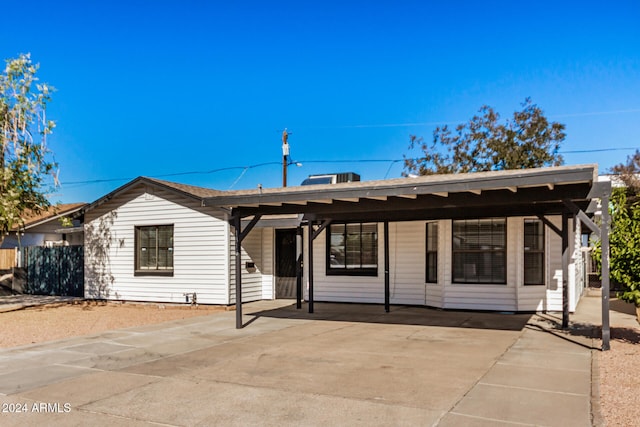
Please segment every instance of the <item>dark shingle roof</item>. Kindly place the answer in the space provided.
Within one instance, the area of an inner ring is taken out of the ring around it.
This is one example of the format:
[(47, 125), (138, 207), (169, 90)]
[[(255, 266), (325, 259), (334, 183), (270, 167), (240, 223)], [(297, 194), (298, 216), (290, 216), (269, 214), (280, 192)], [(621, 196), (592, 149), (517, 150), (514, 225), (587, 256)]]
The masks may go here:
[(206, 198), (218, 196), (226, 194), (226, 192), (218, 190), (184, 184), (141, 176), (127, 183), (104, 196), (94, 201), (85, 208), (85, 212), (89, 211), (102, 204), (110, 200), (117, 195), (122, 193), (139, 184), (148, 184), (169, 190), (201, 201)]
[(73, 203), (69, 204), (65, 204), (51, 205), (48, 209), (35, 213), (32, 211), (26, 211), (22, 217), (23, 223), (20, 228), (29, 228), (53, 218), (74, 212), (82, 208), (87, 203)]
[(166, 187), (168, 187), (198, 198), (212, 197), (220, 195), (226, 194), (226, 192), (218, 190), (195, 186), (178, 183), (151, 178), (145, 177), (144, 179)]

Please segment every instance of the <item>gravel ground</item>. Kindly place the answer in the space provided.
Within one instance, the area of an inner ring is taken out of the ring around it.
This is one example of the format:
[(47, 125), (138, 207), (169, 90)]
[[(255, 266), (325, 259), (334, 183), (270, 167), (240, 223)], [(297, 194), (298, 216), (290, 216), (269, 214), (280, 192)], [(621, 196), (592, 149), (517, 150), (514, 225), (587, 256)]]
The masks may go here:
[(640, 328), (618, 327), (613, 326), (611, 330), (611, 347), (609, 352), (598, 352), (600, 372), (600, 402), (602, 414), (607, 426), (640, 426), (640, 406), (637, 399), (640, 392)]
[(59, 339), (68, 337), (94, 334), (106, 331), (150, 324), (210, 314), (214, 312), (224, 311), (225, 307), (206, 306), (200, 305), (196, 307), (153, 304), (132, 304), (85, 302), (73, 304), (55, 304), (0, 313), (0, 321), (2, 325), (2, 334), (0, 334), (0, 348), (5, 348)]
[[(209, 314), (226, 310), (222, 307), (200, 306), (196, 307), (149, 304), (128, 304), (84, 302), (73, 304), (58, 304), (0, 313), (3, 331), (0, 337), (0, 349), (76, 336), (88, 335), (110, 330), (132, 327)], [(602, 415), (607, 426), (640, 426), (640, 406), (636, 403), (640, 387), (640, 327), (622, 327), (612, 324), (611, 335), (611, 350), (607, 352), (598, 352), (600, 372), (600, 403)]]

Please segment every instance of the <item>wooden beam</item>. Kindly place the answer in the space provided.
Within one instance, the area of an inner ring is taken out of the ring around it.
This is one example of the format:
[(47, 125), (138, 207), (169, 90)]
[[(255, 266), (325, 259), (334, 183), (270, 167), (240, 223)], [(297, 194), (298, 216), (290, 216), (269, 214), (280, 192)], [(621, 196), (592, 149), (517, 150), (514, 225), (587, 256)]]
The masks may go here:
[(547, 186), (549, 190), (554, 190), (555, 186), (555, 184), (553, 183), (547, 183), (546, 186)]
[(255, 226), (261, 218), (262, 215), (255, 215), (251, 221), (246, 225), (244, 230), (242, 232), (241, 230), (240, 239), (241, 243), (244, 239)]
[(610, 197), (611, 193), (611, 181), (602, 181), (598, 182), (594, 182), (588, 196), (589, 199), (597, 198)]
[(387, 196), (364, 196), (363, 198), (369, 199), (372, 200), (376, 200), (385, 201), (387, 200)]
[(331, 219), (327, 219), (323, 221), (323, 222), (319, 227), (317, 230), (313, 231), (312, 237), (312, 240), (315, 240), (318, 236), (332, 221)]
[(518, 188), (514, 186), (510, 187), (507, 187), (507, 190), (511, 191), (512, 193), (516, 193), (518, 190)]
[(553, 231), (560, 237), (562, 237), (562, 231), (552, 223), (543, 215), (537, 215), (538, 218), (548, 227)]
[(236, 329), (240, 329), (243, 327), (242, 314), (242, 279), (241, 256), (241, 234), (242, 236), (241, 227), (241, 217), (239, 214), (234, 218), (235, 238), (235, 277), (236, 321)]
[(449, 196), (449, 193), (447, 192), (435, 192), (431, 194), (437, 196), (441, 197), (445, 197), (445, 198)]
[(483, 190), (475, 189), (469, 189), (471, 190), (466, 190), (469, 192), (476, 195), (480, 195), (482, 191)]
[(385, 220), (383, 224), (384, 244), (384, 296), (385, 312), (389, 313), (390, 309), (390, 265), (389, 242), (389, 222)]
[[(470, 197), (469, 192), (448, 192), (448, 197), (441, 197), (445, 194), (435, 195), (421, 195), (415, 199), (411, 199), (391, 197), (386, 201), (372, 200), (363, 198), (357, 203), (336, 202), (332, 204), (324, 204), (311, 202), (306, 206), (287, 205), (286, 200), (281, 207), (264, 206), (257, 208), (245, 208), (246, 216), (257, 213), (266, 214), (294, 214), (305, 213), (324, 214), (328, 217), (333, 213), (361, 212), (365, 213), (373, 211), (388, 212), (380, 221), (387, 219), (393, 222), (393, 216), (411, 210), (418, 212), (427, 209), (443, 208), (449, 205), (464, 212), (469, 212), (476, 208), (485, 208), (489, 206), (512, 206), (516, 205), (527, 206), (531, 208), (526, 215), (537, 213), (547, 213), (544, 208), (539, 208), (544, 204), (561, 204), (562, 208), (549, 214), (559, 214), (563, 207), (562, 199), (572, 199), (582, 208), (586, 208), (583, 197), (589, 192), (584, 186), (557, 186), (552, 196), (546, 187), (528, 188), (518, 187), (517, 194), (504, 191), (483, 191), (480, 196)], [(352, 196), (341, 196), (339, 198), (347, 198)]]
[(569, 327), (569, 283), (568, 279), (569, 269), (569, 231), (568, 227), (569, 213), (565, 212), (562, 215), (562, 233), (561, 237), (562, 247), (562, 321), (562, 328), (565, 329)]
[(577, 205), (570, 200), (563, 200), (563, 202), (585, 225), (599, 237), (601, 236), (601, 231), (600, 227), (593, 222)]
[(308, 266), (304, 266), (307, 268), (308, 284), (308, 312), (313, 314), (314, 310), (314, 295), (313, 258), (313, 245), (314, 241), (312, 237), (314, 233), (313, 221), (309, 221), (308, 226)]
[(349, 202), (357, 202), (361, 199), (357, 198), (335, 198), (334, 200), (338, 201)]
[(320, 191), (310, 186), (293, 191), (286, 189), (273, 191), (261, 194), (252, 192), (240, 195), (220, 195), (204, 198), (204, 206), (232, 206), (237, 207), (256, 202), (281, 202), (286, 203), (291, 200), (306, 200), (310, 202), (317, 198), (330, 199), (341, 197), (393, 196), (414, 193), (420, 195), (432, 194), (440, 192), (466, 192), (472, 186), (487, 191), (501, 189), (510, 186), (514, 186), (520, 189), (527, 186), (534, 187), (545, 187), (550, 182), (554, 183), (552, 187), (559, 186), (563, 187), (574, 184), (583, 187), (593, 187), (594, 171), (593, 165), (577, 168), (566, 168), (562, 170), (552, 168), (546, 169), (536, 169), (501, 172), (489, 177), (479, 178), (474, 174), (455, 174), (436, 180), (427, 179), (398, 181), (390, 180), (386, 182), (368, 185), (364, 182), (350, 185), (342, 185), (326, 186)]
[[(602, 329), (601, 330), (602, 338), (602, 350), (606, 351), (610, 349), (610, 315), (609, 311), (610, 307), (609, 295), (610, 289), (610, 260), (608, 255), (610, 247), (609, 238), (609, 223), (610, 217), (608, 209), (609, 201), (609, 196), (606, 187), (601, 197), (603, 206), (602, 213), (601, 246), (603, 256), (602, 257), (601, 274), (602, 272), (601, 303)], [(612, 191), (610, 185), (608, 191)]]
[(417, 198), (417, 194), (402, 194), (400, 195), (396, 195), (395, 197), (410, 199), (415, 199)]

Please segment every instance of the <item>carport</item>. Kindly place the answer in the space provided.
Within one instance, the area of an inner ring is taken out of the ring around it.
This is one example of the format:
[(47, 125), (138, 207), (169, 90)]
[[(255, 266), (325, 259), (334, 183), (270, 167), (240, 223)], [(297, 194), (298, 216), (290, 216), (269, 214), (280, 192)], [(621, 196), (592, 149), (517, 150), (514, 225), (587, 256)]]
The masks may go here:
[[(238, 191), (205, 199), (203, 204), (228, 210), (228, 219), (235, 231), (236, 327), (242, 329), (242, 282), (241, 249), (242, 241), (260, 220), (271, 215), (299, 215), (298, 254), (302, 253), (302, 226), (308, 227), (308, 306), (310, 314), (314, 312), (313, 241), (332, 221), (370, 221), (383, 223), (384, 261), (384, 309), (389, 312), (389, 222), (446, 219), (464, 219), (521, 216), (535, 216), (562, 238), (562, 263), (563, 299), (562, 327), (567, 328), (569, 323), (568, 267), (569, 263), (569, 219), (578, 220), (601, 238), (603, 254), (609, 252), (608, 232), (609, 226), (608, 206), (611, 189), (610, 182), (597, 182), (597, 165), (582, 165), (520, 170), (497, 171), (450, 175), (437, 175), (376, 181), (365, 181), (338, 184)], [(609, 349), (609, 257), (603, 257), (602, 274), (602, 340), (603, 350)], [(302, 294), (301, 257), (298, 255), (297, 306), (301, 307)], [(599, 199), (603, 218), (600, 227), (588, 216), (597, 213)], [(552, 215), (562, 216), (562, 227), (557, 227), (547, 218)], [(243, 219), (251, 220), (243, 227)]]

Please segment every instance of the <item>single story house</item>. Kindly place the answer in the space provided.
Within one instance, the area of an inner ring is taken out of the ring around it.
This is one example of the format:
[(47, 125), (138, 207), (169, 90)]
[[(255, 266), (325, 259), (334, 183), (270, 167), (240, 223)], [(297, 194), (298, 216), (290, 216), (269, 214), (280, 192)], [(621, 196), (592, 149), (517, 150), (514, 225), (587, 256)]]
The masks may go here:
[[(228, 305), (257, 300), (286, 297), (309, 301), (311, 311), (315, 301), (421, 305), (449, 309), (514, 311), (573, 311), (585, 288), (580, 249), (583, 222), (591, 222), (584, 212), (596, 196), (597, 166), (585, 165), (367, 181), (311, 186), (233, 191), (221, 191), (139, 177), (84, 208), (85, 270), (85, 296), (90, 298), (177, 303), (197, 298), (198, 303)], [(236, 301), (236, 275), (241, 275), (242, 300)]]
[[(41, 246), (58, 246), (79, 245), (83, 245), (83, 232), (82, 219), (80, 213), (87, 203), (74, 203), (70, 204), (64, 204), (52, 205), (49, 208), (38, 213), (27, 212), (24, 216), (22, 225), (17, 227), (6, 236), (2, 242), (1, 249), (8, 249), (20, 247)], [(73, 225), (65, 228), (61, 222), (62, 217), (70, 220)]]

